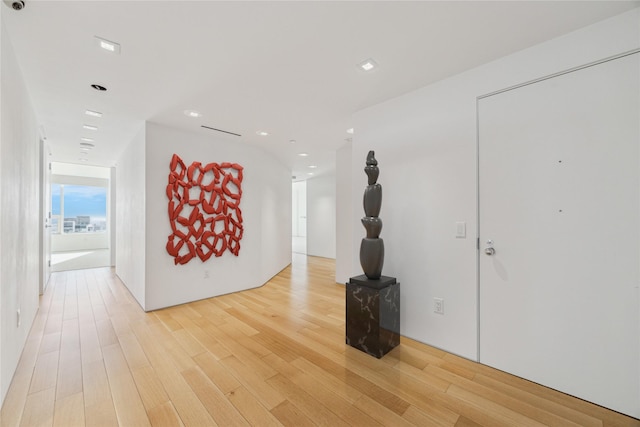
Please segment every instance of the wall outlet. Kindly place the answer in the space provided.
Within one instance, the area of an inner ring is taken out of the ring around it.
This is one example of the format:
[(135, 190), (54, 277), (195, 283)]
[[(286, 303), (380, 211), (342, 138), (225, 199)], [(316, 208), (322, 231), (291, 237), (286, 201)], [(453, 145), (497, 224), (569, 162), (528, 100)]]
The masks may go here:
[(20, 327), (21, 323), (21, 312), (19, 308), (17, 311), (17, 327)]
[(438, 314), (444, 314), (444, 300), (441, 298), (434, 298), (434, 312)]

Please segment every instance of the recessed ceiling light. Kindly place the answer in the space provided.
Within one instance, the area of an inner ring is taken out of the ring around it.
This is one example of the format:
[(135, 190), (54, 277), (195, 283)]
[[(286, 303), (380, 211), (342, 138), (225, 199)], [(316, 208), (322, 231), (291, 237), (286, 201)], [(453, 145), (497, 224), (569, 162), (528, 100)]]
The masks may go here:
[(308, 175), (314, 175), (314, 173), (313, 172), (309, 172)]
[(119, 54), (121, 49), (119, 44), (115, 42), (114, 42), (95, 36), (95, 40), (99, 47), (107, 51), (112, 53)]
[(97, 130), (98, 128), (96, 126), (84, 124), (83, 127), (84, 129), (91, 130)]
[(85, 113), (87, 115), (94, 117), (98, 117), (98, 118), (102, 117), (103, 114), (100, 112), (90, 110), (86, 110)]
[(268, 132), (264, 131), (256, 131), (256, 135), (257, 134), (261, 136), (268, 136), (269, 134)]
[(193, 110), (184, 110), (184, 114), (189, 117), (193, 118), (197, 118), (202, 117), (202, 114), (200, 112)]
[(314, 169), (318, 167), (315, 165), (310, 165), (309, 168)]
[(349, 134), (354, 134), (354, 128), (350, 128), (345, 131)]
[(308, 153), (304, 153), (304, 152), (302, 153), (298, 153), (298, 155), (302, 157), (306, 157), (310, 155)]
[(91, 138), (81, 137), (83, 138), (79, 138), (83, 141), (88, 142), (93, 142), (95, 141)]
[(371, 71), (375, 69), (378, 65), (373, 59), (370, 58), (359, 64), (358, 63), (358, 67), (365, 71)]

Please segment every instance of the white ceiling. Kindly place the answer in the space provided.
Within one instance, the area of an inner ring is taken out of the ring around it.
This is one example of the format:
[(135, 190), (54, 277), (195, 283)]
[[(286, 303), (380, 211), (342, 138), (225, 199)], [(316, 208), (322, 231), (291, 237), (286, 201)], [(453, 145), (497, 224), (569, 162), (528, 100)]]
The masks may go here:
[[(2, 17), (25, 78), (39, 120), (51, 144), (53, 161), (80, 163), (80, 137), (94, 137), (96, 147), (88, 154), (89, 164), (112, 167), (122, 149), (146, 120), (172, 126), (240, 144), (253, 144), (280, 158), (299, 177), (308, 177), (309, 165), (317, 165), (316, 175), (333, 169), (335, 150), (346, 142), (353, 112), (638, 6), (639, 1), (522, 1), (500, 2), (301, 1), (297, 2), (147, 1), (26, 1), (26, 7), (18, 12), (2, 5)], [(99, 49), (93, 37), (99, 36), (122, 44), (120, 56)], [(357, 64), (374, 57), (380, 68), (368, 74), (358, 69)], [(238, 137), (202, 129), (201, 124), (243, 135)], [(102, 119), (93, 119), (84, 115), (85, 108), (104, 112)], [(198, 119), (188, 118), (182, 112), (187, 109), (199, 110), (204, 116)], [(89, 87), (94, 82), (109, 88), (107, 92), (98, 92)], [(97, 124), (98, 131), (83, 130), (82, 124)], [(271, 133), (267, 137), (257, 136), (258, 129)], [(298, 152), (309, 152), (309, 158), (298, 157)]]

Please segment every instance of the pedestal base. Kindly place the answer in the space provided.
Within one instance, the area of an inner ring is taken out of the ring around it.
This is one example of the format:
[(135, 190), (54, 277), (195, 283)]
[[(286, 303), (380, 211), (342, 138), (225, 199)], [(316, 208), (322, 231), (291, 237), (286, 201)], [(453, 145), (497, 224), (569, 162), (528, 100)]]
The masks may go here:
[(395, 278), (384, 276), (377, 280), (370, 280), (365, 275), (352, 277), (346, 285), (346, 343), (351, 346), (377, 358), (381, 358), (400, 343), (400, 285)]

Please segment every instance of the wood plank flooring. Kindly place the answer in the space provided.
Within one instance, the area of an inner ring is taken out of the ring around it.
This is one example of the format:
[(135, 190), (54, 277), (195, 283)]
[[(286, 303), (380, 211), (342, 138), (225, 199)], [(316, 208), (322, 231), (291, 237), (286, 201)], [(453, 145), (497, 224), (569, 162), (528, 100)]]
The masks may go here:
[(333, 260), (294, 255), (294, 263), (261, 288), (218, 297), (145, 314), (110, 268), (55, 273), (46, 292), (0, 416), (1, 426), (269, 426), (553, 426), (640, 426), (639, 421), (403, 337), (400, 345), (380, 361), (344, 344), (344, 287), (333, 282)]

